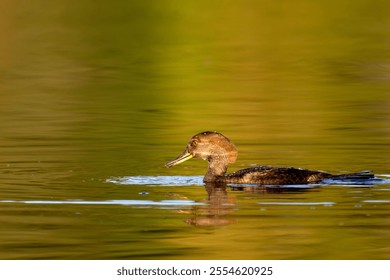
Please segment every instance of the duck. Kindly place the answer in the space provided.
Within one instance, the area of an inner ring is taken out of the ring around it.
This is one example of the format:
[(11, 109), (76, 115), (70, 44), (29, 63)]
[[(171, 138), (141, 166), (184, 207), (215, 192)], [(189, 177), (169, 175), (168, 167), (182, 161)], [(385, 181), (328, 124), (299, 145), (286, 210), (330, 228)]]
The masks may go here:
[(327, 179), (340, 180), (363, 180), (374, 178), (374, 174), (369, 171), (364, 171), (355, 173), (336, 175), (317, 170), (311, 170), (292, 167), (282, 167), (260, 166), (242, 169), (233, 173), (227, 174), (228, 165), (236, 161), (238, 154), (236, 146), (224, 135), (215, 131), (207, 131), (196, 134), (192, 137), (187, 144), (184, 151), (175, 159), (165, 164), (165, 167), (169, 168), (193, 158), (198, 158), (208, 161), (208, 167), (202, 182), (209, 183), (246, 184), (269, 185), (284, 185), (315, 184), (320, 183)]

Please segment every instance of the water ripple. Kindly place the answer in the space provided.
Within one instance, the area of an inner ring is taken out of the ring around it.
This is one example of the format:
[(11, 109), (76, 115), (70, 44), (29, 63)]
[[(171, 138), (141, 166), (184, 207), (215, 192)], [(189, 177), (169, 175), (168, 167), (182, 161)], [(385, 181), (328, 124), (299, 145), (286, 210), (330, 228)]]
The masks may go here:
[(325, 179), (321, 182), (327, 185), (331, 185), (350, 186), (368, 186), (382, 184), (388, 184), (390, 183), (390, 179), (378, 178), (376, 178), (378, 177), (370, 179), (362, 180), (350, 179), (352, 180), (342, 179), (341, 180), (335, 179)]
[(364, 200), (361, 202), (370, 203), (390, 203), (390, 200)]
[(303, 206), (308, 206), (319, 205), (328, 206), (332, 206), (337, 203), (333, 202), (259, 202), (256, 204), (267, 205), (286, 205)]
[(190, 200), (163, 200), (159, 201), (145, 200), (116, 200), (96, 201), (74, 200), (63, 200), (65, 201), (57, 200), (27, 200), (23, 201), (13, 200), (0, 200), (0, 203), (11, 203), (34, 204), (57, 204), (88, 205), (114, 205), (137, 206), (147, 206), (154, 207), (152, 206), (163, 207), (181, 207), (185, 206), (206, 205), (203, 203), (201, 203)]
[(124, 177), (115, 177), (107, 179), (106, 182), (111, 183), (122, 185), (149, 185), (172, 186), (186, 186), (203, 185), (203, 176), (126, 176)]
[[(121, 185), (147, 185), (170, 186), (200, 186), (204, 185), (203, 180), (203, 176), (125, 176), (123, 177), (113, 177), (106, 180), (106, 182)], [(351, 186), (355, 187), (362, 186), (362, 187), (383, 184), (390, 184), (390, 179), (380, 178), (371, 178), (373, 179), (361, 180), (342, 180), (326, 179), (319, 184), (291, 185), (266, 185), (269, 187), (299, 188), (311, 188), (326, 185)], [(259, 186), (259, 184), (227, 184), (230, 186)], [(385, 174), (379, 176), (385, 177), (390, 176)]]

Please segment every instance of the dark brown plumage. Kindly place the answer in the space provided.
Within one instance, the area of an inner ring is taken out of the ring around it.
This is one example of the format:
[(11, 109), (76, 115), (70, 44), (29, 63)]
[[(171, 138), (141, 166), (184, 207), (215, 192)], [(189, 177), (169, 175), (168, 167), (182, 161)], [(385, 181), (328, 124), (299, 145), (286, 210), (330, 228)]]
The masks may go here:
[(369, 179), (375, 176), (368, 172), (353, 173), (353, 174), (334, 175), (321, 171), (309, 170), (291, 167), (287, 168), (278, 168), (267, 166), (262, 166), (243, 169), (230, 174), (226, 174), (229, 163), (234, 163), (237, 157), (237, 150), (233, 143), (228, 138), (217, 132), (207, 131), (193, 136), (187, 145), (183, 153), (173, 161), (169, 162), (165, 165), (168, 168), (192, 158), (201, 158), (208, 161), (208, 169), (203, 182), (229, 183), (238, 184), (284, 185), (303, 184), (318, 183), (325, 179)]

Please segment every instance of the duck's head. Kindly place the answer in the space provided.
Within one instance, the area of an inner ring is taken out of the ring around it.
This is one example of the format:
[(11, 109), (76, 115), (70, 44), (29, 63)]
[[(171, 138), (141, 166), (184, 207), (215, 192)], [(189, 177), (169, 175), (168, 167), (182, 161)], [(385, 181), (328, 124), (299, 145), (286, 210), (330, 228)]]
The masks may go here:
[(228, 138), (217, 132), (208, 131), (197, 134), (191, 138), (182, 154), (172, 161), (168, 162), (165, 166), (168, 168), (181, 163), (192, 158), (200, 158), (209, 162), (209, 164), (214, 162), (221, 166), (226, 166), (230, 163), (234, 163), (237, 157), (237, 150), (235, 146)]

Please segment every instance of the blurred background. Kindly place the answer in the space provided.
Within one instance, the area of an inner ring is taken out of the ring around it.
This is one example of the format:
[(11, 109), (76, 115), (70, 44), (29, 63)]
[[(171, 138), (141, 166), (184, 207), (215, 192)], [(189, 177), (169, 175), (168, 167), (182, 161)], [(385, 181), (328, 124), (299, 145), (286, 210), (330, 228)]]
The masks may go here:
[[(258, 230), (231, 226), (223, 242), (215, 242), (221, 232), (213, 229), (213, 238), (194, 250), (192, 240), (200, 232), (182, 222), (180, 214), (168, 214), (158, 207), (147, 211), (120, 206), (103, 208), (85, 205), (80, 206), (85, 212), (74, 206), (22, 205), (3, 201), (52, 200), (72, 200), (139, 199), (139, 191), (146, 189), (151, 200), (179, 197), (198, 201), (208, 197), (203, 187), (156, 189), (143, 186), (117, 186), (106, 182), (107, 178), (128, 176), (203, 175), (206, 167), (206, 162), (194, 160), (168, 170), (163, 165), (181, 153), (190, 137), (204, 130), (217, 130), (231, 139), (239, 149), (238, 160), (229, 170), (258, 165), (291, 166), (326, 170), (330, 172), (372, 170), (379, 174), (390, 174), (390, 5), (388, 1), (357, 0), (353, 1), (173, 1), (169, 0), (123, 1), (58, 0), (16, 1), (0, 0), (0, 178), (1, 212), (0, 247), (4, 246), (0, 258), (153, 258), (318, 258), (354, 258), (389, 257), (389, 247), (375, 238), (368, 253), (357, 249), (348, 255), (326, 254), (320, 250), (339, 238), (338, 232), (319, 244), (315, 251), (266, 251), (252, 248), (251, 243), (259, 234)], [(144, 238), (150, 224), (157, 225), (164, 237), (160, 243), (142, 251)], [(236, 246), (248, 249), (240, 255), (226, 253), (226, 245), (243, 232), (248, 232), (247, 243)], [(124, 240), (139, 240), (136, 254), (130, 249), (125, 253), (119, 249)], [(252, 224), (259, 210), (252, 205), (246, 208), (253, 219), (242, 219), (241, 226)], [(374, 227), (385, 227), (388, 236), (390, 220), (383, 217), (372, 222)], [(178, 251), (167, 253), (165, 238), (182, 240), (175, 243)], [(280, 222), (277, 226), (282, 234), (290, 234)], [(380, 199), (388, 201), (388, 192), (382, 191)], [(242, 193), (244, 204), (253, 197)], [(167, 214), (172, 224), (160, 221)], [(389, 204), (379, 206), (388, 214)], [(320, 232), (309, 243), (322, 238)], [(354, 235), (357, 245), (363, 241)], [(134, 224), (121, 224), (128, 219)], [(207, 250), (211, 243), (218, 247)], [(112, 217), (121, 214), (117, 221)]]

